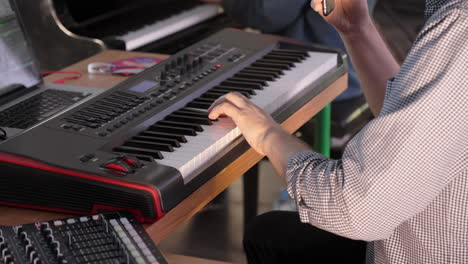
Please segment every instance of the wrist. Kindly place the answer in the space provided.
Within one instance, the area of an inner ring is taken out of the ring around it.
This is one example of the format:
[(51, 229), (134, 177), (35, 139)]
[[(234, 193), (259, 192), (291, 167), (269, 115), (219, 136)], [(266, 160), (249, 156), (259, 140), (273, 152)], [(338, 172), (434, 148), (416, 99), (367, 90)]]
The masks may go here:
[(369, 34), (369, 32), (373, 30), (374, 29), (374, 25), (372, 20), (370, 16), (366, 16), (360, 23), (354, 24), (349, 25), (346, 29), (347, 30), (339, 30), (340, 35), (344, 38), (345, 38), (349, 40), (361, 39), (365, 36)]
[(267, 155), (271, 152), (272, 148), (280, 142), (279, 138), (286, 136), (286, 137), (289, 136), (279, 125), (275, 125), (268, 128), (263, 135), (261, 151), (263, 155)]

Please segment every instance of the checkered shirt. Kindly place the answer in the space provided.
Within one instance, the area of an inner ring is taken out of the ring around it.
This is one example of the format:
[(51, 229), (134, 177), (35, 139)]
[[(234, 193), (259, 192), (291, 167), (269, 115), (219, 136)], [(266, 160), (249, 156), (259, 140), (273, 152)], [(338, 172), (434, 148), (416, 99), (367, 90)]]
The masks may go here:
[(312, 151), (297, 153), (290, 159), (286, 174), (289, 194), (296, 200), (301, 221), (352, 239), (368, 241), (367, 263), (392, 263), (396, 264), (413, 263), (427, 264), (436, 263), (468, 263), (468, 117), (468, 0), (427, 0), (426, 15), (430, 16), (396, 77), (388, 82), (383, 107), (379, 115), (373, 120), (348, 143), (341, 160), (332, 160)]

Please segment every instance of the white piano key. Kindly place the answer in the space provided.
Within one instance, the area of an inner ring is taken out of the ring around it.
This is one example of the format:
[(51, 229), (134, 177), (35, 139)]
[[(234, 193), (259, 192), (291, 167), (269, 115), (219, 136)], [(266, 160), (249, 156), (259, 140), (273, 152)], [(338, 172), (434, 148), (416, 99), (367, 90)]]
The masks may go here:
[[(202, 126), (205, 130), (194, 137), (187, 136), (188, 142), (183, 144), (180, 148), (176, 148), (174, 152), (162, 152), (164, 159), (158, 161), (159, 163), (176, 168), (180, 171), (186, 184), (196, 177), (201, 170), (208, 167), (217, 159), (217, 155), (227, 147), (237, 138), (241, 136), (240, 130), (235, 125), (229, 118), (220, 118), (218, 122), (214, 122), (213, 126)], [(267, 82), (268, 86), (264, 87), (264, 90), (256, 90), (257, 94), (250, 99), (254, 103), (270, 114), (272, 114), (284, 105), (290, 102), (292, 98), (325, 74), (337, 66), (337, 54), (327, 53), (309, 52), (310, 56), (301, 62), (295, 64), (296, 66), (274, 81)]]
[(209, 19), (223, 12), (222, 8), (218, 5), (214, 4), (204, 4), (170, 17), (169, 18), (144, 27), (136, 31), (126, 33), (126, 34), (116, 38), (125, 42), (126, 46), (126, 50), (133, 50), (160, 39)]

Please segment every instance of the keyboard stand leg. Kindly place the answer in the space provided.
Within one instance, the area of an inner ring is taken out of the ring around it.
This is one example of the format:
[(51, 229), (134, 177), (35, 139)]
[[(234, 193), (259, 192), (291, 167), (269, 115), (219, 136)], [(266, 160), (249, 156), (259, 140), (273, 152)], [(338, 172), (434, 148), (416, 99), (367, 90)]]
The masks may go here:
[(257, 215), (258, 207), (258, 195), (259, 189), (258, 191), (259, 173), (259, 167), (258, 163), (251, 168), (243, 175), (243, 186), (244, 220), (244, 229), (250, 221)]
[(317, 120), (317, 125), (315, 126), (314, 143), (314, 150), (315, 150), (328, 157), (330, 157), (330, 148), (331, 126), (331, 104), (329, 104), (320, 111), (316, 116)]

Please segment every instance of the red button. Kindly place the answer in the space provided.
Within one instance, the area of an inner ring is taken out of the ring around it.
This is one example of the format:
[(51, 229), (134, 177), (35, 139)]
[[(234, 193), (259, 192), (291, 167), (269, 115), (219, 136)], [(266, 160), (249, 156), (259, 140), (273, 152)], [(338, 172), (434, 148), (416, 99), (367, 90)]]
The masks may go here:
[(137, 163), (133, 160), (129, 158), (125, 157), (126, 158), (122, 158), (122, 162), (123, 161), (129, 165), (129, 166), (137, 168), (138, 167)]
[(128, 170), (124, 167), (120, 165), (111, 163), (104, 166), (107, 169), (118, 171), (126, 173), (128, 173)]
[(215, 68), (219, 69), (223, 67), (223, 66), (219, 64), (214, 66), (217, 67)]

